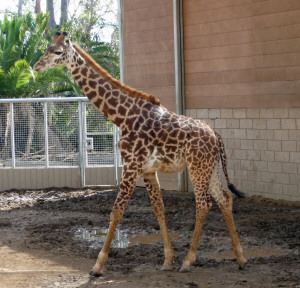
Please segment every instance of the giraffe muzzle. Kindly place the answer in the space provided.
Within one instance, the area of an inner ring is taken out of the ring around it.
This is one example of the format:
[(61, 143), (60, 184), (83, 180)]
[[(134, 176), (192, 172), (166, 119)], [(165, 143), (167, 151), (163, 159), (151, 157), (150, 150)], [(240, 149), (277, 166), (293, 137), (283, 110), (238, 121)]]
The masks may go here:
[(38, 72), (39, 73), (45, 72), (44, 71), (43, 66), (38, 63), (40, 62), (38, 62), (33, 66), (33, 70)]

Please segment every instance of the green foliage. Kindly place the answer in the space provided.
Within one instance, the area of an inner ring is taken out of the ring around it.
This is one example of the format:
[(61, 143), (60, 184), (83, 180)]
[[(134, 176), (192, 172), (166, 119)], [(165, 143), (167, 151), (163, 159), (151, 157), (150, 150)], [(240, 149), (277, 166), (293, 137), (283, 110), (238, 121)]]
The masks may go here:
[(30, 13), (22, 17), (14, 17), (10, 21), (7, 15), (5, 15), (3, 21), (0, 21), (0, 65), (6, 73), (14, 63), (19, 60), (22, 59), (26, 60), (31, 66), (35, 59), (38, 46), (45, 30), (47, 26), (47, 16), (41, 14), (34, 18)]
[(31, 68), (42, 54), (44, 50), (49, 44), (53, 35), (44, 36), (48, 21), (46, 15), (40, 14), (34, 17), (30, 13), (21, 17), (14, 17), (10, 20), (6, 14), (2, 22), (0, 20), (0, 97), (32, 97), (37, 96), (42, 97), (57, 93), (62, 93), (80, 95), (82, 94), (79, 88), (69, 73), (64, 68), (52, 69), (42, 74), (35, 73), (34, 75)]
[(28, 63), (24, 60), (20, 60), (16, 62), (12, 66), (7, 73), (0, 67), (0, 97), (6, 96), (10, 98), (18, 96), (26, 96), (26, 92), (29, 90), (28, 87), (34, 75)]
[(40, 56), (41, 52), (40, 49), (43, 48), (42, 44), (44, 44), (41, 40), (43, 37), (48, 22), (47, 19), (47, 15), (39, 14), (36, 17), (36, 19), (33, 18), (31, 14), (26, 14), (28, 15), (23, 16), (23, 20), (25, 23), (26, 31), (25, 35), (26, 33), (23, 49), (23, 53), (22, 58), (24, 59), (32, 66), (36, 63)]
[[(60, 68), (50, 69), (40, 74), (35, 71), (36, 79), (32, 84), (32, 88), (35, 92), (34, 97), (41, 97), (47, 95), (59, 93), (61, 94), (65, 92), (65, 96), (72, 95), (81, 95), (82, 93), (80, 89), (65, 67), (58, 67)], [(49, 85), (50, 82), (53, 85)]]
[[(119, 56), (118, 27), (116, 23), (109, 23), (103, 16), (107, 13), (111, 12), (111, 1), (106, 1), (107, 3), (103, 5), (104, 1), (86, 0), (81, 0), (81, 5), (83, 6), (83, 10), (81, 14), (73, 18), (66, 23), (63, 24), (60, 28), (61, 31), (68, 31), (72, 41), (76, 43), (90, 55), (97, 63), (111, 74), (114, 78), (118, 79), (120, 78), (119, 63)], [(104, 42), (101, 38), (101, 31), (108, 27), (112, 27), (114, 32), (111, 43)], [(102, 11), (102, 15), (99, 11)]]
[(11, 21), (9, 21), (7, 15), (5, 15), (4, 20), (0, 22), (0, 64), (5, 74), (17, 60), (21, 59), (22, 51), (22, 43), (21, 39), (22, 35), (20, 35), (22, 30), (21, 28), (22, 20), (18, 18), (15, 18)]

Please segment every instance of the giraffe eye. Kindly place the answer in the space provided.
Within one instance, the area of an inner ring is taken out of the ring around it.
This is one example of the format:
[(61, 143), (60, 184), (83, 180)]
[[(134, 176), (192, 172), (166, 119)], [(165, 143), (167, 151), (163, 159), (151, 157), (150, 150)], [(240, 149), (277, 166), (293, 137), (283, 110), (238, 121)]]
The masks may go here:
[(59, 55), (60, 55), (64, 52), (59, 51), (55, 51), (54, 54)]

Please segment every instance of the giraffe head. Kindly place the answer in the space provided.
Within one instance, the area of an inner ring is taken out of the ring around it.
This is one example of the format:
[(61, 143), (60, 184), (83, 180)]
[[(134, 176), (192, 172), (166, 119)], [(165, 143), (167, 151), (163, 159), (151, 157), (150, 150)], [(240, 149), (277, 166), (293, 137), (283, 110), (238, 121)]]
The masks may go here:
[(51, 44), (45, 51), (33, 68), (35, 70), (38, 72), (43, 72), (48, 69), (51, 68), (63, 66), (68, 64), (70, 59), (72, 59), (73, 53), (73, 47), (71, 41), (67, 38), (68, 33), (66, 32), (62, 32), (64, 33), (57, 32), (54, 36)]

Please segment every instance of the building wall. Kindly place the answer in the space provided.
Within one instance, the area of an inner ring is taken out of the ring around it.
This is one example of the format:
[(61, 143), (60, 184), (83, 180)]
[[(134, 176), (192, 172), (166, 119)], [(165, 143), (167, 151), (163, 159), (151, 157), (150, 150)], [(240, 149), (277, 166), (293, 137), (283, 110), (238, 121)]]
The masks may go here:
[(249, 195), (260, 195), (271, 198), (291, 200), (300, 200), (300, 52), (300, 1), (296, 0), (281, 1), (277, 0), (260, 1), (254, 0), (229, 0), (219, 1), (183, 0), (184, 27), (185, 82), (187, 115), (197, 118), (203, 118), (212, 124), (225, 140), (230, 176), (235, 183)]
[(172, 1), (168, 0), (141, 1), (137, 0), (127, 0), (122, 2), (123, 18), (124, 74), (124, 80), (125, 84), (154, 95), (160, 99), (162, 104), (168, 107), (171, 111), (176, 111), (175, 96), (174, 45), (173, 18), (173, 10)]
[(254, 0), (225, 0), (221, 1), (189, 0), (183, 0), (184, 24), (184, 41), (186, 96), (186, 107), (190, 109), (197, 108), (257, 108), (300, 107), (300, 52), (299, 48), (300, 42), (300, 0), (270, 0), (266, 1)]

